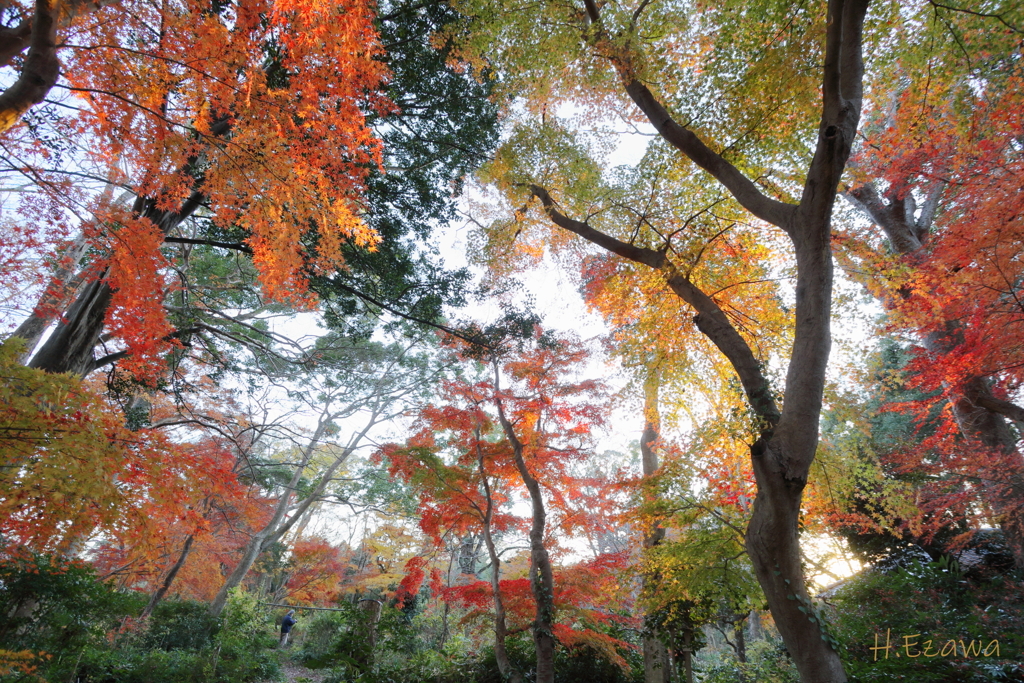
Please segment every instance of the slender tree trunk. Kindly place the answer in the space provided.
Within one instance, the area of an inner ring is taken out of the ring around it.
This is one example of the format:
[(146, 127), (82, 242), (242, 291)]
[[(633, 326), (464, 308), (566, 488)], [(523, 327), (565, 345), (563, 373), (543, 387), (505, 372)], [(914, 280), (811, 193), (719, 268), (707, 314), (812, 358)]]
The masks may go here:
[(692, 625), (689, 625), (684, 628), (681, 651), (680, 651), (683, 668), (683, 674), (685, 683), (694, 683), (693, 670), (693, 664), (694, 630)]
[(483, 519), (483, 539), (487, 549), (492, 568), (490, 580), (495, 611), (494, 622), (494, 646), (496, 663), (503, 680), (513, 683), (522, 683), (522, 674), (510, 664), (506, 648), (507, 628), (506, 613), (500, 589), (500, 576), (501, 560), (493, 539), (491, 524), (493, 516), (493, 498), (484, 465), (484, 454), (479, 444), (482, 437), (478, 425), (476, 430), (477, 450), (477, 460), (486, 502)]
[(443, 651), (449, 637), (449, 625), (450, 605), (448, 601), (444, 601), (444, 607), (442, 617), (442, 623), (441, 634), (439, 639), (438, 650)]
[(139, 617), (144, 618), (149, 616), (157, 605), (163, 598), (172, 584), (177, 574), (184, 565), (192, 549), (194, 541), (194, 537), (191, 533), (187, 537), (177, 560), (167, 573), (160, 587), (154, 592), (149, 601), (141, 613)]
[(746, 535), (746, 548), (777, 625), (804, 683), (842, 682), (846, 680), (838, 654), (822, 636), (820, 624), (811, 621), (807, 613), (811, 602), (802, 568), (798, 534), (802, 495), (817, 446), (819, 418), (823, 396), (825, 369), (830, 351), (830, 316), (832, 267), (827, 220), (815, 219), (801, 210), (802, 219), (793, 229), (797, 260), (797, 330), (786, 382), (786, 405), (775, 428), (767, 432), (751, 448), (752, 462), (758, 489)]
[(315, 449), (325, 434), (335, 416), (328, 413), (326, 406), (314, 433), (304, 451), (302, 459), (279, 502), (274, 515), (265, 527), (253, 535), (243, 551), (241, 559), (218, 592), (208, 610), (212, 616), (219, 616), (225, 604), (230, 590), (240, 584), (261, 553), (289, 532), (304, 516), (312, 505), (318, 501), (337, 470), (347, 459), (378, 420), (378, 411), (372, 413), (362, 431), (352, 437), (348, 444), (321, 476), (317, 484), (304, 500), (293, 510), (291, 516), (286, 519), (294, 492), (299, 484), (302, 474), (312, 459)]
[(311, 440), (304, 451), (302, 461), (296, 469), (286, 487), (271, 519), (264, 528), (255, 533), (246, 545), (239, 561), (218, 592), (210, 606), (209, 611), (212, 616), (219, 616), (225, 606), (229, 591), (239, 585), (259, 556), (271, 543), (288, 530), (280, 527), (290, 507), (292, 498), (304, 472), (311, 459), (316, 445), (325, 432), (327, 422), (322, 416)]
[[(738, 660), (742, 665), (747, 663), (744, 623), (745, 615), (733, 615), (736, 619), (733, 623), (734, 628), (735, 648)], [(741, 681), (745, 681), (746, 676), (741, 676)]]
[(253, 535), (243, 550), (241, 557), (210, 605), (209, 612), (214, 617), (219, 616), (225, 607), (230, 590), (238, 586), (246, 576), (258, 557), (269, 544), (265, 543), (271, 529), (267, 527)]
[[(644, 428), (641, 435), (640, 444), (643, 474), (646, 478), (654, 475), (659, 466), (659, 459), (653, 445), (660, 437), (660, 424), (659, 401), (660, 376), (657, 366), (649, 370), (644, 386)], [(657, 631), (646, 614), (647, 625), (643, 637), (644, 679), (645, 683), (670, 683), (672, 671), (670, 664), (668, 649), (661, 634)], [(644, 530), (643, 547), (648, 550), (658, 545), (664, 539), (665, 531), (656, 524), (652, 527)], [(644, 576), (643, 581), (645, 591), (652, 580), (657, 585), (657, 577)]]
[[(512, 425), (505, 416), (500, 397), (495, 399), (500, 423), (513, 450), (515, 464), (530, 495), (532, 511), (531, 527), (529, 532), (531, 556), (530, 575), (531, 588), (536, 606), (536, 615), (533, 631), (537, 662), (536, 683), (554, 683), (554, 650), (555, 640), (553, 634), (554, 604), (553, 599), (554, 590), (552, 566), (544, 542), (546, 514), (539, 482), (530, 472), (525, 461), (523, 444), (519, 440)], [(498, 369), (495, 364), (495, 387), (497, 388)]]

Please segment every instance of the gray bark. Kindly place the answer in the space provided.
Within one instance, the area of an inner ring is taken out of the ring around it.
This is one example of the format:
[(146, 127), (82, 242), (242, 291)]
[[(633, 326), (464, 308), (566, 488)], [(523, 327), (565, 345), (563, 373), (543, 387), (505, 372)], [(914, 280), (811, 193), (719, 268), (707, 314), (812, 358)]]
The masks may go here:
[[(297, 507), (291, 510), (291, 501), (305, 469), (311, 460), (316, 447), (325, 434), (333, 416), (325, 413), (318, 422), (318, 426), (305, 449), (302, 458), (275, 509), (275, 513), (269, 522), (252, 536), (243, 551), (240, 560), (226, 580), (209, 607), (209, 613), (213, 616), (219, 616), (225, 606), (229, 591), (239, 585), (246, 576), (259, 555), (285, 535), (304, 515), (310, 506), (320, 498), (337, 469), (345, 462), (374, 423), (377, 416), (376, 412), (363, 430), (352, 438), (349, 444), (323, 473), (312, 491)], [(286, 518), (290, 509), (293, 514)]]
[(71, 245), (66, 248), (61, 256), (60, 262), (53, 274), (51, 283), (43, 294), (29, 317), (21, 323), (11, 336), (24, 339), (26, 344), (26, 350), (21, 359), (21, 363), (27, 363), (46, 329), (60, 313), (66, 309), (82, 282), (82, 276), (78, 269), (79, 263), (90, 246), (84, 235), (80, 234)]
[[(105, 318), (111, 302), (113, 291), (106, 280), (107, 270), (82, 288), (69, 309), (48, 339), (31, 360), (30, 366), (50, 372), (69, 372), (85, 376), (96, 367), (93, 352), (102, 334)], [(160, 209), (157, 198), (140, 196), (136, 198), (133, 209), (135, 215), (153, 222), (164, 235), (168, 234), (200, 207), (205, 198), (201, 190), (196, 190), (174, 210)], [(224, 137), (231, 130), (227, 118), (216, 121), (211, 127), (211, 136)], [(199, 154), (185, 161), (182, 170), (183, 174), (191, 173), (203, 163), (204, 155)]]
[(760, 613), (756, 610), (751, 610), (751, 611), (748, 617), (748, 638), (750, 641), (754, 641), (762, 639), (762, 626)]

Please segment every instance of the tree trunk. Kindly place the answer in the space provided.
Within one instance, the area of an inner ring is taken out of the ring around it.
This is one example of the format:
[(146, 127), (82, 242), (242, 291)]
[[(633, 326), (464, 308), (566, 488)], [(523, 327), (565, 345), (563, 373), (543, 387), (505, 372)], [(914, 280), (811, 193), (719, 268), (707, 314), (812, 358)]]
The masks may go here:
[[(515, 464), (530, 495), (532, 511), (531, 526), (529, 534), (531, 555), (530, 582), (536, 608), (536, 616), (533, 629), (537, 666), (535, 683), (554, 683), (554, 648), (555, 642), (553, 634), (554, 605), (553, 598), (553, 574), (549, 556), (544, 543), (546, 516), (542, 494), (538, 481), (530, 472), (525, 461), (523, 444), (519, 440), (512, 425), (505, 416), (501, 401), (497, 396), (495, 400), (500, 422), (507, 439), (512, 447)], [(495, 366), (495, 387), (497, 388), (497, 366)]]
[[(244, 548), (241, 558), (216, 595), (209, 608), (209, 613), (214, 617), (219, 616), (225, 606), (229, 591), (239, 585), (262, 552), (287, 531), (282, 525), (291, 503), (292, 497), (301, 479), (303, 473), (312, 458), (314, 448), (326, 430), (328, 421), (321, 415), (316, 431), (304, 451), (302, 460), (289, 481), (271, 519), (264, 528), (254, 534)], [(297, 518), (293, 514), (292, 521)]]
[(376, 599), (363, 599), (358, 601), (358, 607), (364, 612), (366, 631), (366, 647), (360, 649), (356, 659), (363, 671), (370, 672), (374, 665), (374, 651), (376, 646), (378, 625), (382, 610), (382, 602)]
[[(84, 376), (96, 368), (93, 351), (101, 335), (113, 292), (105, 280), (108, 272), (104, 270), (97, 279), (83, 287), (63, 318), (32, 360), (30, 366), (54, 373), (69, 372)], [(133, 206), (133, 212), (136, 216), (152, 221), (165, 236), (196, 211), (202, 204), (205, 196), (197, 189), (175, 209), (159, 209), (159, 199), (141, 196), (137, 197)], [(186, 160), (182, 168), (182, 174), (196, 173), (204, 161), (204, 154), (200, 152)], [(230, 129), (229, 121), (224, 117), (211, 125), (211, 134), (218, 137), (226, 135)]]
[(787, 478), (778, 464), (786, 461), (784, 452), (773, 452), (770, 444), (765, 453), (755, 458), (755, 468), (758, 485), (758, 493), (746, 537), (746, 546), (760, 584), (765, 594), (774, 620), (804, 683), (846, 680), (838, 655), (828, 642), (822, 639), (821, 623), (811, 620), (811, 601), (802, 571), (798, 532), (801, 496), (806, 480)]
[(985, 377), (975, 376), (960, 387), (959, 395), (951, 401), (954, 416), (962, 433), (970, 440), (979, 444), (994, 456), (995, 460), (983, 468), (981, 485), (986, 494), (986, 502), (995, 514), (995, 521), (1003, 532), (1005, 541), (1013, 554), (1016, 569), (1024, 569), (1024, 460), (1006, 421), (1002, 416), (983, 407), (984, 401), (993, 399), (989, 381)]
[(659, 271), (672, 291), (696, 310), (695, 324), (726, 357), (735, 370), (761, 435), (750, 449), (758, 490), (745, 544), (771, 610), (804, 683), (844, 683), (846, 679), (838, 653), (822, 638), (817, 625), (796, 608), (803, 602), (810, 604), (801, 569), (798, 534), (801, 497), (816, 451), (826, 369), (829, 355), (832, 276), (831, 220), (837, 189), (857, 133), (863, 96), (862, 32), (869, 0), (829, 0), (821, 88), (821, 115), (814, 153), (805, 177), (799, 204), (785, 203), (765, 194), (756, 183), (677, 120), (642, 79), (647, 75), (636, 70), (643, 56), (632, 54), (603, 24), (599, 2), (584, 3), (591, 26), (589, 40), (598, 54), (612, 62), (626, 93), (668, 144), (716, 179), (743, 207), (760, 220), (779, 227), (791, 240), (797, 266), (795, 332), (784, 389), (785, 407), (780, 413), (762, 363), (716, 301), (690, 280), (689, 270), (673, 262), (668, 241), (656, 248), (641, 247), (634, 241), (624, 241), (562, 214), (546, 189), (534, 184), (528, 186), (554, 224), (620, 256)]
[(743, 624), (746, 614), (732, 615), (735, 620), (733, 623), (735, 641), (735, 647), (737, 658), (741, 664), (746, 664), (747, 660), (746, 653), (746, 646), (744, 628)]
[(286, 519), (293, 495), (301, 479), (302, 473), (311, 461), (316, 447), (327, 431), (336, 415), (331, 415), (326, 405), (313, 435), (303, 452), (302, 459), (279, 502), (274, 515), (265, 527), (254, 535), (244, 549), (241, 559), (215, 597), (208, 611), (213, 616), (219, 616), (225, 604), (229, 591), (241, 583), (261, 553), (288, 533), (303, 517), (312, 505), (317, 502), (339, 467), (345, 462), (376, 422), (379, 416), (377, 410), (372, 413), (362, 431), (352, 436), (348, 444), (324, 472), (311, 492), (292, 512), (291, 516)]
[(683, 668), (683, 675), (685, 683), (694, 683), (692, 658), (693, 654), (694, 630), (692, 625), (686, 627), (683, 634), (682, 647), (679, 654), (681, 654), (681, 661)]
[(744, 638), (744, 630), (741, 622), (737, 622), (734, 629), (735, 639), (735, 649), (740, 666), (738, 678), (740, 683), (747, 683), (748, 679), (746, 674), (745, 667), (747, 661), (746, 652), (746, 646)]
[(0, 95), (0, 134), (4, 133), (14, 126), (21, 117), (34, 105), (42, 102), (59, 77), (60, 65), (56, 52), (58, 0), (36, 0), (29, 42), (29, 50), (18, 78), (15, 82)]
[(270, 532), (270, 526), (253, 535), (243, 550), (242, 556), (210, 604), (209, 611), (210, 615), (216, 617), (220, 615), (225, 606), (230, 590), (238, 586), (248, 573), (252, 566), (268, 544), (264, 544)]
[(645, 633), (643, 640), (644, 676), (644, 683), (669, 683), (671, 679), (671, 669), (667, 647), (656, 634)]
[(154, 592), (149, 601), (141, 613), (140, 618), (148, 617), (159, 602), (166, 594), (180, 569), (184, 566), (193, 546), (194, 537), (191, 533), (187, 537), (177, 560), (167, 573), (160, 587)]
[[(653, 445), (660, 437), (659, 395), (660, 379), (658, 368), (654, 367), (648, 371), (648, 375), (644, 384), (644, 428), (641, 435), (640, 444), (643, 474), (646, 478), (654, 475), (659, 466), (659, 459)], [(643, 637), (644, 683), (670, 683), (672, 670), (670, 665), (668, 649), (659, 633), (645, 614), (646, 626)], [(665, 530), (656, 524), (651, 528), (644, 530), (643, 545), (645, 549), (653, 548), (664, 539)], [(657, 584), (657, 577), (644, 576), (643, 581), (645, 590), (652, 579)]]
[(94, 362), (93, 351), (102, 333), (105, 317), (111, 301), (112, 289), (102, 280), (94, 280), (83, 288), (51, 335), (31, 360), (29, 366), (55, 373), (68, 372), (84, 376), (92, 371)]
[(760, 613), (756, 610), (751, 610), (748, 617), (749, 626), (748, 627), (748, 639), (753, 642), (762, 639), (762, 629)]
[(82, 281), (82, 276), (78, 266), (90, 245), (83, 232), (63, 252), (49, 284), (39, 299), (30, 316), (24, 320), (10, 336), (25, 339), (26, 349), (20, 361), (24, 364), (28, 362), (46, 329), (71, 302)]
[(512, 666), (508, 658), (506, 647), (507, 630), (506, 613), (500, 589), (500, 573), (501, 561), (492, 537), (491, 524), (493, 516), (493, 498), (484, 465), (484, 454), (479, 445), (482, 437), (479, 424), (476, 429), (478, 467), (481, 477), (486, 504), (483, 519), (483, 537), (488, 553), (492, 568), (490, 581), (495, 612), (494, 619), (494, 647), (496, 663), (503, 680), (513, 683), (522, 683), (522, 674)]

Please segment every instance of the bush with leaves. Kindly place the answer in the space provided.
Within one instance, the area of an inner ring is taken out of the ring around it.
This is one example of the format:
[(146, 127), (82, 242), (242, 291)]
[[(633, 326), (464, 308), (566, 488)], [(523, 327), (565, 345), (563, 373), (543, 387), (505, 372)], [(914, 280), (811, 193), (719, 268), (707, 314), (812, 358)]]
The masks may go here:
[(210, 616), (208, 606), (203, 602), (173, 599), (159, 602), (149, 619), (148, 627), (142, 640), (142, 644), (146, 649), (179, 650), (201, 650), (210, 648), (218, 626), (217, 620)]
[(722, 649), (708, 648), (696, 656), (695, 669), (699, 671), (701, 683), (797, 683), (799, 679), (795, 668), (781, 640), (775, 636), (751, 642), (746, 649), (746, 662), (742, 663), (737, 660), (734, 654)]
[[(0, 558), (0, 612), (4, 617), (0, 622), (0, 654), (7, 658), (7, 653), (46, 653), (43, 657), (36, 656), (34, 664), (47, 679), (67, 679), (81, 653), (88, 647), (106, 647), (106, 635), (116, 629), (125, 617), (141, 610), (141, 598), (134, 594), (119, 593), (100, 581), (93, 570), (80, 562), (42, 554), (36, 554), (17, 548), (4, 551)], [(13, 677), (18, 669), (11, 666)]]
[(231, 591), (223, 614), (221, 627), (214, 640), (218, 656), (215, 663), (215, 671), (219, 674), (217, 680), (246, 681), (276, 677), (279, 672), (279, 665), (272, 649), (277, 642), (265, 609), (260, 607), (257, 597), (237, 587)]
[(221, 621), (208, 617), (208, 605), (200, 602), (171, 600), (159, 604), (149, 619), (147, 630), (137, 634), (127, 634), (108, 645), (86, 648), (78, 662), (75, 679), (80, 683), (242, 683), (275, 678), (280, 674), (277, 659), (272, 649), (275, 643), (272, 627), (254, 596), (238, 591), (231, 595)]
[(148, 650), (140, 647), (122, 646), (115, 649), (89, 648), (84, 651), (78, 665), (74, 680), (78, 683), (211, 683), (215, 681), (233, 681), (229, 678), (215, 676), (216, 657), (214, 650), (206, 649), (198, 651), (186, 650)]
[[(919, 683), (960, 683), (970, 681), (1024, 681), (1024, 583), (1020, 574), (995, 573), (964, 575), (955, 561), (944, 557), (935, 562), (912, 561), (886, 571), (870, 570), (851, 580), (835, 597), (834, 631), (843, 645), (844, 658), (851, 681), (862, 683), (897, 680)], [(998, 653), (990, 644), (998, 640)]]

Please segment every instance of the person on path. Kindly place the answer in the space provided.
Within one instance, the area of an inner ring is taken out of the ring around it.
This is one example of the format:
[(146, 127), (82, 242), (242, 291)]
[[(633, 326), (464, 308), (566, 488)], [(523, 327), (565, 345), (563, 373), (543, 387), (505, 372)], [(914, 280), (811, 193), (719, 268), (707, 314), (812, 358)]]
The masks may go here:
[(295, 610), (289, 610), (282, 620), (281, 629), (281, 636), (279, 644), (279, 648), (283, 648), (287, 645), (292, 627), (296, 624), (296, 619), (294, 618)]

